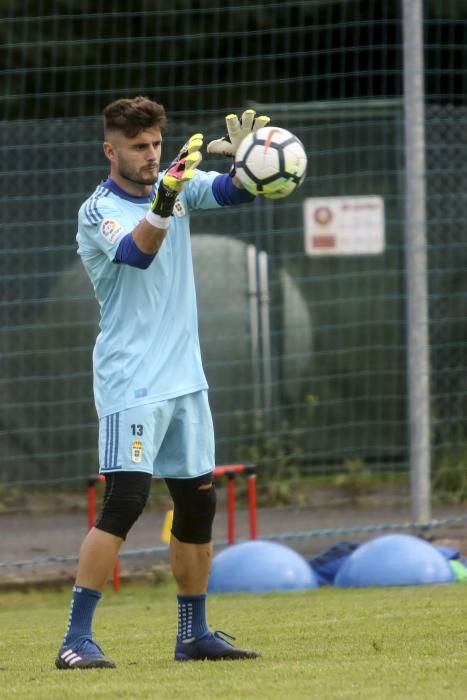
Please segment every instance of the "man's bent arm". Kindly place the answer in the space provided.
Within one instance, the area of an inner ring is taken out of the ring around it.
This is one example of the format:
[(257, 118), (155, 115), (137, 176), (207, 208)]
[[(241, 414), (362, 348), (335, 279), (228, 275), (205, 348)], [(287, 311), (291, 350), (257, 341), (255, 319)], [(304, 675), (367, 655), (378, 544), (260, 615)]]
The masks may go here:
[(114, 260), (114, 262), (126, 264), (143, 269), (147, 269), (150, 265), (161, 246), (167, 233), (167, 229), (162, 229), (152, 225), (146, 219), (142, 219), (132, 232), (123, 237), (118, 246)]

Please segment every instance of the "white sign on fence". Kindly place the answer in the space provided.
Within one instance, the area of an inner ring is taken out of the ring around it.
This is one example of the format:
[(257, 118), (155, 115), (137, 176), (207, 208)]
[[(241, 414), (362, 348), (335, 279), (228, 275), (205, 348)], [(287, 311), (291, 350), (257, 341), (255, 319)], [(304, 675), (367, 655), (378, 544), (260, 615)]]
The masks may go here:
[(385, 246), (385, 234), (384, 205), (383, 198), (379, 196), (344, 196), (340, 197), (307, 198), (304, 201), (304, 215), (305, 253), (310, 256), (349, 255), (371, 255), (383, 253)]

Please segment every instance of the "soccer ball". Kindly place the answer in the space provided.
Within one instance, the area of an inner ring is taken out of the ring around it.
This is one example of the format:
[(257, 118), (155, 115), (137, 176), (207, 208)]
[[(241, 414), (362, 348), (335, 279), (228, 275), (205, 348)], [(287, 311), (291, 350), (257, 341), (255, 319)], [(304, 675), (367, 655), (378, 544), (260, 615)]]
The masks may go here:
[(307, 159), (303, 144), (294, 134), (282, 128), (270, 126), (266, 126), (248, 135), (241, 143), (235, 156), (235, 171), (240, 181), (247, 191), (254, 195), (261, 195), (269, 199), (279, 199), (289, 196), (303, 181), (306, 173)]

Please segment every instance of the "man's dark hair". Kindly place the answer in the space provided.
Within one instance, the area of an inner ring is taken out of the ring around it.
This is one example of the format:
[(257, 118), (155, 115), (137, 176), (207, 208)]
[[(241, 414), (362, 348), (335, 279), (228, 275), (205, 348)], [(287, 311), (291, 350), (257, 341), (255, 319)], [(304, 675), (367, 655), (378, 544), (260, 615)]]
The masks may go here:
[(104, 135), (112, 131), (118, 131), (128, 138), (133, 138), (141, 131), (156, 127), (164, 131), (167, 124), (167, 119), (164, 107), (146, 97), (139, 96), (132, 99), (120, 99), (113, 102), (108, 105), (103, 112), (104, 122)]

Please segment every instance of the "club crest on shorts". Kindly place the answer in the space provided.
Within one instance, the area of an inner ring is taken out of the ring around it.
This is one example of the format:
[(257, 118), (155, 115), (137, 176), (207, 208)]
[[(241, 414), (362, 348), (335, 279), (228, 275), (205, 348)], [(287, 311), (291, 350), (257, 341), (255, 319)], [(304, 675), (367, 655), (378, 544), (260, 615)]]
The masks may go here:
[(141, 440), (133, 440), (131, 450), (131, 461), (136, 464), (141, 463), (143, 454), (143, 444)]

